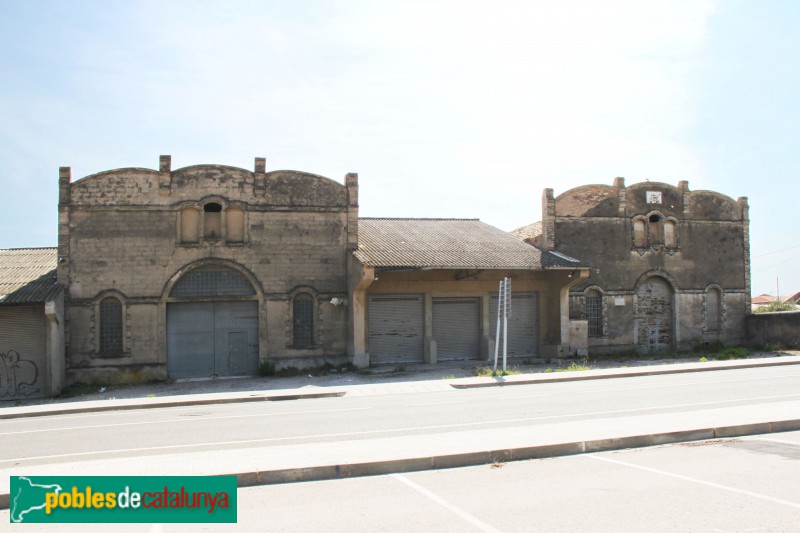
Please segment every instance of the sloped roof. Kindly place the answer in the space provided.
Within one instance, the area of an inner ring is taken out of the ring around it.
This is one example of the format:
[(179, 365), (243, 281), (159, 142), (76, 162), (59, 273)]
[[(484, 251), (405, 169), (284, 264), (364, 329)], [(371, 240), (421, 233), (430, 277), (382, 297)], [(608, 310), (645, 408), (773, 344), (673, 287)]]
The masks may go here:
[(516, 229), (511, 231), (510, 234), (522, 240), (526, 240), (533, 239), (542, 235), (542, 223), (543, 222), (539, 221)]
[(42, 303), (57, 294), (60, 289), (57, 283), (56, 269), (57, 263), (57, 248), (26, 248), (24, 249), (0, 249), (0, 304)]
[(579, 260), (541, 250), (518, 239), (506, 232), (475, 219), (412, 219), (390, 218), (359, 218), (359, 248), (354, 254), (363, 264), (375, 267), (421, 269), (516, 269), (539, 270), (550, 268), (577, 268), (586, 267)]

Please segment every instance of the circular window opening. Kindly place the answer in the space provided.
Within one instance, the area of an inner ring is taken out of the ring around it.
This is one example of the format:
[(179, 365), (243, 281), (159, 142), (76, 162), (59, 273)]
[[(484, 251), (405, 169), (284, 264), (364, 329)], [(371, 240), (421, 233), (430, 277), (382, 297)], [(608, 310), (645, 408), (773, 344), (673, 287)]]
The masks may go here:
[(218, 203), (209, 203), (204, 205), (204, 211), (207, 212), (218, 213), (222, 211), (222, 206)]
[(654, 214), (649, 217), (649, 222), (656, 223), (660, 221), (660, 217), (659, 216)]

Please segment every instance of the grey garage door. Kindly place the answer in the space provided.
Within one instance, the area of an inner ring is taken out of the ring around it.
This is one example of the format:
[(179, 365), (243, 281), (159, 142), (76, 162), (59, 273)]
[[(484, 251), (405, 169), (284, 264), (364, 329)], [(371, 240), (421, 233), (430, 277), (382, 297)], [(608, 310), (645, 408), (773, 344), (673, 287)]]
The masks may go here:
[(673, 292), (670, 285), (662, 278), (656, 276), (646, 279), (637, 290), (636, 330), (637, 334), (637, 352), (642, 354), (653, 353), (662, 353), (669, 352), (672, 348), (672, 308)]
[(222, 301), (213, 302), (169, 303), (167, 307), (168, 374), (172, 378), (204, 377), (255, 374), (258, 368), (258, 301)]
[(424, 301), (422, 295), (387, 295), (385, 296), (370, 296), (369, 301), (368, 317), (369, 325), (369, 343), (370, 363), (375, 364), (406, 363), (424, 363), (424, 349), (423, 345), (424, 327)]
[(433, 336), (437, 345), (437, 361), (472, 359), (480, 358), (480, 300), (476, 297), (445, 297), (441, 298), (433, 298), (432, 307)]
[[(521, 292), (512, 294), (511, 302), (512, 306), (511, 315), (508, 320), (508, 355), (517, 357), (524, 356), (535, 356), (538, 352), (538, 292)], [(494, 338), (496, 334), (498, 298), (497, 293), (492, 293), (490, 300), (490, 328), (489, 335)], [(498, 352), (502, 354), (502, 343)]]

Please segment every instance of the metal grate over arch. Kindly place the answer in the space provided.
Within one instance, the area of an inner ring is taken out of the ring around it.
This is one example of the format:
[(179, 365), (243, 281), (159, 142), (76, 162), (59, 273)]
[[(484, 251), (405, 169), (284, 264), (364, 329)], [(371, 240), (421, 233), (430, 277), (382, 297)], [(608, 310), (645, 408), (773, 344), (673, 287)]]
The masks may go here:
[(242, 274), (234, 269), (218, 266), (208, 266), (199, 268), (188, 272), (181, 277), (171, 290), (170, 297), (208, 297), (231, 296), (251, 296), (256, 294), (255, 290), (250, 281)]

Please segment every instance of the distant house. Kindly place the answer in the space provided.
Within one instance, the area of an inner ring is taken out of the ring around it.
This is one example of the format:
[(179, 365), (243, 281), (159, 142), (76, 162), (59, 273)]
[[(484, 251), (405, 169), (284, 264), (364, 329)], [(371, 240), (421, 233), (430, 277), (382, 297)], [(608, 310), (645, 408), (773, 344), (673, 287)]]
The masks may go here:
[(63, 385), (65, 368), (64, 347), (64, 307), (63, 288), (56, 282), (57, 252), (55, 248), (33, 248), (29, 249), (0, 249), (0, 402), (20, 399), (51, 396), (59, 394)]
[(769, 305), (778, 301), (777, 297), (767, 294), (763, 294), (756, 296), (751, 299), (751, 305), (752, 309), (755, 309)]

